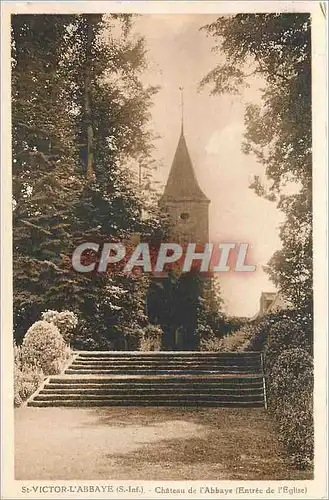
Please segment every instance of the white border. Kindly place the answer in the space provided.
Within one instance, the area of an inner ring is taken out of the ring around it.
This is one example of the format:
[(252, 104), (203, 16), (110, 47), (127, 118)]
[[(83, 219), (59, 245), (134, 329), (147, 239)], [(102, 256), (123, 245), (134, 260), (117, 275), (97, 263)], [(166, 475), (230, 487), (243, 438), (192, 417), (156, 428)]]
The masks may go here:
[[(314, 481), (220, 481), (220, 487), (235, 487), (240, 484), (250, 488), (262, 485), (274, 488), (275, 493), (266, 495), (241, 494), (238, 498), (286, 498), (278, 493), (278, 487), (283, 485), (291, 487), (307, 487), (307, 495), (295, 493), (288, 498), (307, 498), (314, 499), (327, 498), (327, 477), (326, 473), (327, 451), (327, 420), (326, 409), (327, 379), (327, 281), (326, 277), (327, 263), (327, 220), (325, 210), (327, 203), (327, 140), (326, 126), (327, 122), (326, 39), (326, 23), (318, 1), (303, 2), (299, 1), (273, 2), (237, 1), (232, 2), (218, 1), (167, 2), (161, 1), (92, 2), (29, 2), (23, 3), (5, 2), (1, 3), (1, 37), (2, 57), (1, 86), (1, 168), (2, 239), (1, 252), (1, 287), (3, 308), (1, 320), (2, 342), (2, 479), (2, 499), (25, 498), (110, 498), (109, 494), (58, 495), (60, 494), (26, 495), (21, 494), (21, 486), (29, 483), (53, 485), (64, 484), (109, 484), (105, 481), (14, 481), (14, 460), (13, 385), (12, 314), (12, 272), (11, 268), (12, 256), (11, 176), (10, 69), (10, 13), (17, 13), (129, 12), (158, 14), (199, 13), (274, 12), (312, 12), (313, 100), (314, 232), (315, 320), (315, 444), (316, 448), (315, 477)], [(113, 481), (112, 484), (139, 484), (152, 491), (139, 498), (164, 498), (163, 494), (156, 496), (153, 485), (160, 483), (137, 481)], [(209, 483), (200, 481), (186, 482), (175, 482), (175, 487), (197, 486)], [(202, 495), (202, 498), (222, 498), (216, 494)], [(172, 482), (160, 481), (164, 487), (171, 486)], [(135, 498), (134, 494), (127, 494), (124, 498)], [(184, 498), (198, 498), (192, 493)], [(165, 498), (177, 498), (177, 496), (168, 494)], [(236, 498), (235, 494), (224, 498)]]

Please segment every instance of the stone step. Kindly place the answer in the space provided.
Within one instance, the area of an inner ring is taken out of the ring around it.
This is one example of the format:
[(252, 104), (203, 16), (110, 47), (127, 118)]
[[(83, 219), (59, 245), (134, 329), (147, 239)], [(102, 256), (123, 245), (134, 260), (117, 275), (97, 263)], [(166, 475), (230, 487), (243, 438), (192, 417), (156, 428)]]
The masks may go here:
[(261, 358), (260, 354), (245, 355), (228, 353), (214, 353), (206, 355), (201, 352), (193, 355), (188, 354), (182, 355), (183, 354), (175, 355), (163, 355), (161, 351), (144, 355), (137, 355), (135, 354), (131, 355), (127, 354), (121, 355), (113, 355), (110, 353), (104, 353), (103, 355), (93, 356), (84, 356), (80, 354), (75, 354), (74, 356), (84, 360), (92, 359), (96, 360), (103, 359), (110, 359), (117, 360), (124, 359), (147, 360), (154, 360), (158, 359), (163, 360), (186, 360), (209, 359), (247, 359), (252, 360)]
[(197, 391), (201, 390), (214, 391), (258, 391), (263, 389), (263, 383), (255, 384), (247, 384), (243, 385), (225, 384), (221, 385), (209, 384), (183, 384), (185, 385), (177, 384), (131, 384), (127, 383), (128, 384), (51, 384), (47, 384), (43, 390), (80, 391), (100, 391), (98, 390), (107, 391), (143, 391), (147, 390), (158, 391), (163, 389), (164, 386), (167, 390), (178, 391), (192, 390)]
[(231, 356), (233, 355), (226, 356), (218, 355), (206, 356), (202, 355), (194, 356), (158, 356), (160, 355), (152, 356), (105, 356), (93, 357), (76, 355), (74, 359), (78, 359), (88, 361), (97, 361), (108, 360), (120, 362), (125, 360), (144, 361), (159, 361), (168, 362), (179, 361), (183, 362), (186, 361), (195, 362), (199, 360), (204, 360), (205, 362), (213, 360), (217, 361), (218, 360), (226, 361), (227, 360), (235, 360), (239, 362), (245, 360), (251, 361), (260, 360), (260, 356)]
[(234, 356), (239, 357), (260, 356), (262, 352), (258, 351), (222, 351), (224, 352), (216, 351), (147, 351), (107, 351), (73, 351), (73, 354), (86, 357), (110, 356), (121, 357), (133, 357), (131, 356), (144, 357), (157, 356), (172, 357), (187, 356), (194, 357), (201, 356), (205, 357), (214, 356)]
[(260, 362), (260, 356), (245, 357), (239, 356), (235, 357), (231, 356), (224, 356), (226, 357), (218, 356), (207, 356), (190, 357), (180, 356), (175, 357), (149, 356), (141, 357), (133, 356), (129, 357), (117, 356), (92, 357), (82, 356), (78, 355), (75, 359), (86, 362), (103, 362), (101, 361), (110, 362), (134, 362), (138, 363), (143, 362), (147, 363), (156, 362), (173, 363), (184, 362), (188, 362), (192, 363), (201, 361), (206, 363), (211, 362), (216, 362), (220, 361), (224, 363), (233, 361), (238, 363), (243, 362), (247, 363)]
[(131, 395), (127, 394), (110, 394), (105, 396), (101, 394), (99, 395), (95, 394), (91, 395), (87, 394), (63, 394), (59, 393), (47, 394), (37, 394), (34, 399), (35, 401), (68, 400), (83, 400), (87, 401), (91, 400), (112, 401), (131, 401), (129, 400), (138, 401), (151, 401), (165, 400), (169, 402), (174, 401), (199, 401), (204, 400), (215, 401), (219, 400), (224, 401), (257, 401), (262, 399), (262, 396), (258, 394), (230, 394), (226, 395), (208, 394), (198, 394), (192, 393), (178, 394), (166, 393), (165, 391), (160, 393), (144, 394), (135, 394)]
[(203, 370), (223, 370), (227, 371), (234, 370), (246, 370), (250, 371), (255, 370), (261, 370), (261, 365), (253, 366), (241, 364), (241, 365), (198, 364), (184, 365), (164, 365), (160, 364), (146, 365), (134, 363), (122, 365), (117, 365), (109, 363), (105, 364), (88, 364), (72, 363), (69, 367), (78, 370), (93, 370), (97, 369), (104, 370), (118, 370), (122, 371), (131, 370), (160, 370), (165, 371), (178, 370), (190, 372), (190, 371)]
[(174, 384), (178, 385), (183, 384), (208, 384), (219, 385), (232, 384), (236, 385), (247, 384), (263, 384), (263, 377), (258, 374), (239, 374), (235, 375), (227, 374), (214, 374), (200, 375), (196, 374), (188, 375), (184, 374), (176, 375), (136, 375), (116, 374), (111, 376), (105, 375), (80, 375), (65, 375), (51, 376), (48, 383), (65, 384), (103, 384), (107, 385), (144, 384)]
[(136, 364), (120, 366), (110, 365), (112, 364), (104, 365), (91, 365), (71, 364), (68, 369), (81, 370), (105, 370), (127, 373), (132, 371), (155, 372), (153, 371), (160, 372), (158, 371), (167, 372), (178, 371), (184, 373), (189, 373), (199, 371), (203, 372), (206, 371), (222, 372), (231, 373), (236, 371), (257, 372), (261, 372), (261, 366), (256, 366), (242, 365), (238, 366), (206, 365), (194, 365), (186, 366), (174, 365), (170, 366), (162, 365), (145, 366)]
[(133, 366), (154, 367), (185, 367), (216, 366), (223, 366), (227, 367), (236, 366), (243, 366), (260, 367), (261, 365), (260, 360), (247, 361), (243, 359), (241, 360), (199, 360), (195, 361), (187, 360), (172, 361), (154, 360), (139, 361), (131, 360), (120, 360), (104, 361), (106, 360), (99, 361), (97, 360), (91, 361), (78, 358), (72, 362), (72, 365), (87, 366), (111, 366), (120, 367)]
[(72, 365), (66, 369), (69, 370), (73, 370), (81, 372), (88, 371), (97, 371), (113, 373), (121, 373), (128, 374), (132, 372), (138, 372), (141, 374), (147, 374), (158, 373), (169, 374), (174, 372), (179, 374), (182, 373), (188, 374), (200, 372), (201, 373), (211, 372), (218, 373), (238, 373), (242, 372), (247, 373), (260, 373), (261, 371), (260, 367), (258, 368), (246, 366), (234, 366), (230, 367), (216, 366), (176, 367), (151, 367), (129, 366), (122, 367), (108, 366), (90, 366)]
[(136, 388), (136, 387), (127, 386), (119, 388), (104, 388), (100, 387), (96, 388), (82, 388), (78, 387), (72, 388), (64, 388), (60, 386), (54, 387), (49, 385), (39, 391), (39, 394), (75, 394), (88, 395), (96, 394), (100, 395), (104, 394), (113, 395), (117, 394), (121, 395), (130, 394), (160, 394), (164, 393), (169, 394), (206, 394), (216, 395), (255, 394), (262, 393), (262, 387), (250, 388), (249, 387), (243, 388), (217, 388), (205, 386), (201, 386), (197, 388), (193, 387), (173, 387), (161, 386)]
[(264, 407), (264, 385), (260, 353), (228, 353), (178, 352), (159, 352), (153, 353), (100, 351), (88, 352), (79, 352), (62, 375), (50, 377), (43, 388), (28, 401), (28, 406), (69, 406), (73, 407), (114, 406), (127, 407), (131, 406), (204, 407)]
[(86, 401), (82, 400), (77, 401), (73, 400), (64, 400), (38, 401), (32, 400), (28, 402), (28, 406), (35, 407), (119, 407), (117, 406), (126, 407), (202, 407), (215, 407), (238, 408), (236, 407), (245, 408), (264, 408), (264, 403), (263, 399), (258, 401), (214, 401), (205, 399), (201, 401), (184, 401), (180, 400), (176, 401), (168, 401), (158, 400), (156, 401), (152, 399), (143, 401), (133, 400), (128, 401), (98, 400), (95, 399)]
[[(211, 369), (199, 370), (181, 370), (177, 369), (167, 370), (153, 370), (125, 369), (124, 372), (126, 374), (139, 375), (154, 375), (161, 374), (165, 375), (170, 373), (179, 375), (180, 374), (216, 374), (225, 373), (225, 369), (217, 369), (209, 370)], [(113, 374), (122, 373), (122, 371), (113, 369), (109, 370), (97, 369), (81, 369), (69, 368), (65, 370), (65, 374), (86, 374), (84, 375), (100, 374), (109, 375)], [(244, 369), (233, 369), (229, 371), (230, 374), (243, 373), (253, 372), (255, 370), (246, 368)]]

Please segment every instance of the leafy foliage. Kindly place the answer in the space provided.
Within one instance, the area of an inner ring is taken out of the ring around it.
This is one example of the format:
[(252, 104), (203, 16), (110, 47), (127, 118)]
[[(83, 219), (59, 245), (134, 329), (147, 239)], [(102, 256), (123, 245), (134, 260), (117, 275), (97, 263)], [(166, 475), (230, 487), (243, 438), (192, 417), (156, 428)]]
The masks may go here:
[(263, 84), (261, 95), (261, 105), (251, 104), (247, 106), (245, 116), (246, 133), (243, 149), (246, 154), (252, 153), (264, 167), (267, 181), (265, 186), (257, 176), (251, 186), (259, 195), (276, 202), (279, 209), (287, 216), (279, 232), (283, 247), (273, 255), (266, 269), (271, 279), (294, 305), (311, 308), (312, 300), (312, 130), (311, 103), (311, 32), (310, 15), (306, 13), (281, 13), (279, 14), (240, 14), (232, 16), (221, 16), (213, 23), (202, 28), (217, 41), (214, 49), (225, 56), (225, 61), (210, 72), (201, 82), (201, 86), (212, 85), (211, 94), (218, 94), (226, 92), (237, 93), (250, 82), (249, 77), (260, 77)]
[(270, 374), (270, 407), (278, 423), (279, 435), (281, 440), (294, 463), (302, 468), (310, 466), (313, 460), (314, 439), (313, 422), (313, 360), (309, 353), (300, 347), (286, 349), (278, 356)]
[(229, 333), (220, 338), (217, 337), (213, 334), (208, 337), (204, 338), (201, 342), (201, 346), (202, 350), (210, 351), (229, 352), (235, 352), (233, 351), (242, 352), (247, 350), (251, 340), (255, 334), (255, 325), (251, 324), (247, 324), (231, 333)]
[(172, 268), (164, 279), (151, 281), (147, 302), (148, 315), (151, 323), (159, 324), (164, 332), (162, 348), (166, 350), (177, 349), (178, 336), (181, 340), (179, 342), (181, 348), (193, 350), (198, 348), (201, 340), (212, 335), (223, 336), (226, 332), (236, 328), (241, 324), (239, 320), (227, 318), (222, 312), (221, 288), (218, 280), (210, 277), (205, 277), (196, 270), (184, 273)]
[(175, 349), (177, 332), (186, 339), (185, 348), (195, 349), (197, 344), (197, 339), (195, 334), (199, 315), (202, 307), (204, 288), (204, 283), (198, 272), (193, 272), (181, 274), (171, 270), (165, 278), (151, 283), (147, 301), (149, 318), (152, 323), (160, 325), (164, 333), (163, 338), (163, 349), (168, 350)]
[(58, 374), (61, 370), (64, 361), (68, 358), (69, 354), (68, 348), (58, 329), (53, 323), (49, 323), (46, 321), (37, 321), (27, 331), (22, 343), (21, 352), (23, 365), (32, 366), (36, 366), (43, 371), (44, 375), (49, 375)]
[(41, 384), (44, 378), (42, 370), (34, 364), (27, 364), (22, 357), (22, 349), (14, 343), (14, 406), (18, 407), (34, 393)]
[[(20, 341), (28, 326), (40, 316), (49, 296), (57, 289), (51, 285), (65, 274), (65, 257), (68, 253), (71, 239), (69, 225), (71, 205), (75, 203), (80, 189), (79, 176), (74, 173), (76, 162), (73, 145), (72, 119), (68, 112), (69, 101), (62, 84), (63, 74), (60, 66), (61, 48), (58, 41), (63, 35), (70, 20), (70, 16), (62, 16), (14, 15), (12, 19), (12, 98), (13, 152), (13, 200), (14, 305), (14, 320), (17, 339)], [(52, 301), (56, 302), (56, 294)]]
[(60, 312), (53, 310), (48, 310), (42, 313), (42, 320), (47, 322), (52, 323), (59, 329), (60, 333), (66, 342), (69, 342), (72, 336), (73, 332), (77, 326), (78, 322), (78, 318), (74, 313), (67, 310)]
[(148, 324), (144, 327), (140, 341), (140, 351), (161, 351), (162, 339), (163, 331), (159, 325)]
[[(240, 328), (236, 328), (233, 332), (229, 332), (221, 338), (210, 338), (209, 349), (211, 344), (216, 345), (216, 350), (230, 351), (265, 351), (268, 365), (274, 362), (279, 354), (286, 349), (293, 347), (299, 347), (312, 354), (313, 346), (313, 325), (312, 316), (308, 310), (292, 310), (286, 309), (263, 316), (251, 321), (246, 322)], [(208, 350), (206, 340), (203, 345)]]
[(292, 310), (286, 309), (273, 314), (269, 314), (252, 322), (254, 329), (254, 333), (246, 350), (265, 350), (267, 354), (268, 362), (273, 359), (283, 350), (290, 347), (300, 347), (312, 353), (313, 345), (313, 319), (311, 313), (307, 310)]
[(293, 463), (300, 468), (312, 466), (314, 445), (313, 426), (313, 325), (311, 313), (307, 310), (291, 310), (287, 309), (267, 315), (247, 323), (239, 329), (221, 338), (217, 338), (213, 335), (203, 340), (201, 344), (204, 350), (224, 351), (263, 351), (265, 355), (265, 368), (267, 381), (269, 409), (276, 421), (279, 438)]
[[(130, 317), (139, 318), (133, 290), (144, 290), (144, 284), (136, 281), (128, 283), (126, 276), (86, 275), (76, 273), (71, 267), (71, 255), (77, 245), (86, 241), (106, 242), (129, 237), (136, 232), (147, 239), (161, 227), (155, 208), (145, 197), (154, 201), (155, 195), (150, 184), (151, 170), (154, 166), (150, 159), (149, 105), (156, 88), (144, 88), (140, 80), (140, 74), (145, 64), (144, 40), (131, 37), (132, 16), (104, 16), (89, 14), (74, 16), (16, 15), (12, 22), (13, 130), (14, 303), (14, 319), (16, 340), (21, 341), (27, 326), (37, 320), (45, 309), (61, 309), (64, 304), (79, 317), (78, 341), (108, 346), (113, 336), (122, 334), (118, 329), (119, 320), (128, 325)], [(133, 173), (139, 167), (143, 169), (141, 184), (137, 186), (137, 176)], [(147, 217), (142, 217), (142, 207), (147, 207)]]
[(271, 371), (273, 381), (271, 385), (271, 393), (273, 397), (281, 397), (285, 396), (290, 392), (298, 391), (302, 389), (307, 391), (313, 389), (313, 362), (312, 358), (308, 352), (300, 347), (291, 347), (281, 352), (276, 361)]
[(273, 322), (268, 331), (266, 347), (265, 351), (268, 365), (271, 366), (282, 352), (293, 347), (300, 348), (311, 354), (313, 350), (312, 333), (312, 322), (310, 317), (304, 316), (298, 312), (290, 316), (283, 314), (279, 321), (271, 320)]

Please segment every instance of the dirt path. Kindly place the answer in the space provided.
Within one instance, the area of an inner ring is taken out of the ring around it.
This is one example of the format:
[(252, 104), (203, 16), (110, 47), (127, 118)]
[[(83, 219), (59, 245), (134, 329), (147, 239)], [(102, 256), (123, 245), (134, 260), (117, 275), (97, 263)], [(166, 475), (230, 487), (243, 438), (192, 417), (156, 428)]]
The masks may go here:
[(219, 409), (127, 408), (76, 409), (64, 408), (24, 408), (15, 410), (16, 455), (15, 459), (16, 479), (53, 480), (94, 480), (98, 479), (163, 480), (209, 480), (310, 479), (310, 473), (295, 471), (281, 456), (272, 423), (267, 413), (261, 409)]

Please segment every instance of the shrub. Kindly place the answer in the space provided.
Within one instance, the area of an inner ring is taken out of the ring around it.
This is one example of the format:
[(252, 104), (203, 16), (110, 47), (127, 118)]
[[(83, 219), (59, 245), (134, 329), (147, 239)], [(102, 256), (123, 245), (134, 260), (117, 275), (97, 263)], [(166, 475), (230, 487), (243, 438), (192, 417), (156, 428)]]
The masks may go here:
[(195, 333), (200, 339), (210, 337), (208, 336), (214, 335), (213, 329), (212, 329), (210, 325), (199, 323), (201, 324), (198, 324), (195, 330)]
[(268, 350), (274, 352), (279, 352), (292, 345), (304, 348), (311, 353), (313, 344), (313, 325), (312, 316), (309, 311), (291, 310), (284, 310), (277, 313), (265, 316), (252, 322), (255, 327), (254, 335), (247, 350), (263, 350), (268, 344), (272, 343), (271, 347), (268, 346)]
[(159, 325), (149, 324), (141, 330), (140, 345), (140, 351), (161, 351), (162, 337), (163, 333), (162, 329)]
[(113, 350), (114, 347), (112, 342), (102, 336), (91, 333), (88, 327), (82, 327), (74, 337), (74, 340), (71, 345), (74, 349), (81, 350), (88, 350), (92, 351), (105, 350)]
[(120, 350), (122, 349), (127, 351), (132, 350), (138, 350), (140, 345), (140, 341), (143, 335), (143, 328), (137, 323), (134, 322), (129, 325), (125, 325), (119, 333), (121, 342), (121, 346)]
[(33, 394), (41, 384), (44, 378), (43, 372), (37, 366), (33, 365), (28, 365), (22, 362), (22, 349), (14, 345), (14, 407), (22, 406), (20, 405)]
[(275, 398), (289, 396), (293, 392), (305, 390), (313, 391), (313, 360), (309, 353), (303, 349), (298, 347), (296, 348), (291, 348), (284, 351), (279, 355), (270, 373), (271, 381), (271, 393)]
[(245, 324), (238, 330), (219, 339), (212, 335), (201, 341), (201, 348), (205, 350), (220, 351), (251, 351), (264, 350), (265, 354), (268, 383), (269, 408), (277, 424), (279, 438), (288, 454), (295, 465), (301, 468), (310, 466), (313, 459), (313, 365), (312, 354), (313, 332), (312, 317), (309, 311), (293, 310), (285, 310), (274, 314), (268, 315)]
[(314, 440), (313, 427), (313, 360), (309, 353), (303, 349), (298, 347), (288, 349), (282, 352), (277, 358), (270, 372), (269, 399), (269, 406), (278, 424), (279, 438), (284, 445), (294, 464), (302, 468), (308, 467), (312, 463), (313, 457)]
[(48, 310), (42, 313), (42, 320), (54, 324), (58, 329), (65, 341), (69, 342), (71, 340), (73, 332), (77, 326), (78, 322), (78, 318), (74, 313), (67, 310), (60, 312), (53, 310)]
[(293, 348), (300, 348), (310, 354), (312, 353), (312, 344), (311, 344), (304, 325), (295, 318), (284, 315), (276, 321), (272, 321), (268, 330), (267, 339), (265, 350), (268, 368), (270, 369), (283, 351)]
[(199, 342), (200, 350), (203, 351), (221, 351), (222, 349), (222, 339), (216, 337), (213, 333), (208, 336), (208, 337), (200, 339), (200, 344)]
[(207, 342), (209, 338), (215, 337), (214, 332), (212, 328), (209, 324), (202, 323), (198, 323), (198, 324), (195, 330), (195, 335), (199, 342), (202, 351), (203, 350), (207, 350), (206, 348), (202, 349), (201, 345), (207, 346)]
[(313, 464), (314, 444), (313, 400), (312, 392), (307, 391), (302, 391), (298, 393), (292, 393), (285, 401), (281, 400), (281, 404), (277, 406), (276, 418), (279, 431), (279, 438), (291, 460), (294, 465), (302, 469), (308, 468)]
[(247, 350), (250, 343), (251, 338), (253, 337), (255, 328), (254, 325), (246, 324), (242, 328), (219, 339), (215, 335), (211, 335), (207, 338), (201, 340), (200, 344), (201, 350), (226, 352), (243, 351)]
[(22, 345), (22, 354), (21, 358), (23, 366), (36, 366), (43, 371), (45, 375), (57, 374), (61, 371), (64, 361), (69, 357), (69, 351), (67, 346), (57, 327), (52, 323), (44, 321), (37, 321), (28, 330), (24, 337)]
[(18, 369), (19, 370), (21, 370), (22, 363), (21, 360), (21, 347), (17, 346), (15, 342), (14, 343), (13, 349), (14, 351), (14, 367)]
[(35, 392), (44, 380), (44, 376), (42, 371), (37, 367), (29, 367), (27, 366), (21, 371), (15, 367), (14, 374), (14, 406), (19, 406)]

